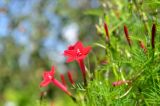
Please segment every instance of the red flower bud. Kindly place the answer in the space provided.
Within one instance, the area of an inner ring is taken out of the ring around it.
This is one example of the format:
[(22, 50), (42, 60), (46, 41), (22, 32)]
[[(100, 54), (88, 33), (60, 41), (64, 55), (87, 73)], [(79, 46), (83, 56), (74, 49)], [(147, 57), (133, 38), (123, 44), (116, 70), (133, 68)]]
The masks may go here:
[(141, 47), (144, 51), (145, 54), (147, 50), (144, 43), (141, 41), (139, 41), (140, 48)]
[(152, 34), (151, 41), (152, 49), (156, 48), (155, 47), (155, 42), (156, 30), (156, 25), (154, 23), (152, 26)]
[(126, 25), (124, 25), (124, 30), (125, 36), (130, 47), (131, 47), (131, 41), (128, 33), (128, 29)]
[(68, 71), (68, 74), (67, 72), (69, 80), (72, 85), (74, 85), (75, 84), (72, 78), (72, 75), (70, 71)]
[(65, 79), (63, 74), (60, 75), (61, 79), (63, 85), (66, 86), (66, 84)]
[(112, 85), (115, 86), (119, 86), (123, 84), (131, 82), (128, 80), (124, 81), (122, 80), (118, 80), (120, 81), (113, 82)]
[(104, 22), (104, 27), (106, 35), (107, 42), (108, 40), (109, 42), (109, 33), (107, 24)]

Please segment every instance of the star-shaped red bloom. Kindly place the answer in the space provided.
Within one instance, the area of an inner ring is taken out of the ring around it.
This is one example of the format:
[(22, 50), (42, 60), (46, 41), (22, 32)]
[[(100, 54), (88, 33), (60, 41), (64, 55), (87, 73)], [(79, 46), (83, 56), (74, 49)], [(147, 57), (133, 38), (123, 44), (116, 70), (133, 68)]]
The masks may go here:
[(72, 45), (67, 48), (69, 49), (64, 51), (64, 55), (68, 57), (67, 62), (71, 62), (75, 60), (78, 60), (76, 61), (81, 60), (82, 60), (86, 57), (89, 52), (90, 52), (91, 48), (90, 46), (84, 47), (82, 43), (79, 41), (74, 45)]
[(56, 86), (66, 93), (70, 96), (72, 96), (72, 94), (68, 91), (66, 86), (65, 86), (60, 82), (54, 78), (55, 70), (53, 65), (51, 71), (47, 72), (44, 72), (43, 75), (43, 80), (40, 84), (40, 87), (44, 87), (48, 85), (50, 83), (54, 84)]
[(85, 65), (84, 64), (84, 60), (88, 53), (90, 52), (91, 48), (90, 46), (84, 47), (82, 43), (79, 41), (73, 45), (69, 46), (67, 50), (64, 51), (64, 55), (68, 57), (67, 61), (65, 62), (69, 63), (67, 62), (71, 62), (75, 60), (78, 62), (79, 66), (80, 66), (84, 81), (85, 87), (87, 85), (86, 74)]
[(55, 70), (53, 66), (51, 70), (52, 71), (46, 72), (44, 72), (43, 75), (43, 80), (40, 84), (41, 87), (47, 86), (50, 82), (51, 83), (54, 77)]

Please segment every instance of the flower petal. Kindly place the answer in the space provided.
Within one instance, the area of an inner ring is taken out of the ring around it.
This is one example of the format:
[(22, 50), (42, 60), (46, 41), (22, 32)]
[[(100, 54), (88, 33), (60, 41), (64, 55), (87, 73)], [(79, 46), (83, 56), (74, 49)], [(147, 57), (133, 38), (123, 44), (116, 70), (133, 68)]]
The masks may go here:
[(77, 62), (79, 60), (83, 60), (86, 56), (87, 55), (83, 55), (76, 58)]
[(50, 72), (45, 71), (43, 74), (43, 78), (46, 79), (48, 77), (48, 73)]
[(83, 47), (83, 46), (82, 42), (79, 41), (78, 40), (74, 46), (76, 47), (80, 47), (79, 46)]
[(84, 59), (89, 52), (90, 52), (91, 48), (90, 46), (84, 47), (83, 46), (82, 42), (78, 41), (78, 42), (75, 43), (77, 44), (72, 45), (67, 48), (69, 49), (64, 51), (64, 56), (67, 56), (68, 57), (67, 62), (71, 62), (76, 59), (78, 61), (80, 59)]
[(69, 57), (77, 55), (75, 54), (77, 53), (73, 50), (65, 50), (64, 53), (65, 56), (69, 56)]
[(74, 45), (73, 47), (72, 45), (68, 47), (68, 50), (74, 50)]
[(55, 72), (55, 70), (54, 66), (52, 66), (51, 71), (48, 73), (52, 76), (53, 76)]
[(75, 45), (75, 50), (79, 49), (80, 51), (83, 50), (83, 45), (79, 40)]
[(75, 58), (71, 57), (69, 57), (66, 61), (67, 63), (71, 62), (75, 60)]
[(40, 87), (44, 87), (48, 85), (48, 84), (52, 81), (48, 79), (44, 79), (40, 84)]
[(86, 55), (90, 52), (91, 48), (92, 47), (88, 46), (84, 48), (83, 51), (83, 55)]

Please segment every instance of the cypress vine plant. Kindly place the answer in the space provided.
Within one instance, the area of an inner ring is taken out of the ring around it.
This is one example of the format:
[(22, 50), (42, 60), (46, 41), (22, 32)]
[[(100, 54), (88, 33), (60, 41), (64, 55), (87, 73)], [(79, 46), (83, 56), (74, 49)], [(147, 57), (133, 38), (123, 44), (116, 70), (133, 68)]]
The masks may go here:
[[(134, 0), (130, 0), (125, 4), (130, 6), (127, 11), (125, 7), (121, 9), (124, 9), (126, 13), (119, 13), (114, 10), (110, 12), (115, 13), (115, 15), (109, 13), (105, 13), (107, 2), (104, 6), (101, 12), (105, 14), (104, 17), (96, 12), (91, 11), (85, 12), (91, 15), (98, 15), (99, 19), (99, 24), (96, 24), (96, 26), (98, 38), (91, 46), (84, 47), (82, 42), (78, 42), (73, 45), (69, 46), (67, 50), (64, 51), (64, 55), (67, 57), (67, 62), (71, 62), (75, 60), (78, 64), (81, 70), (83, 82), (79, 83), (74, 82), (71, 74), (69, 70), (68, 74), (68, 78), (71, 83), (70, 87), (72, 91), (69, 91), (66, 86), (62, 82), (63, 89), (60, 87), (66, 94), (70, 96), (73, 101), (78, 105), (83, 106), (104, 106), (113, 105), (117, 106), (146, 105), (148, 106), (153, 105), (160, 105), (160, 63), (159, 35), (160, 30), (158, 22), (157, 15), (152, 19), (149, 19), (145, 7), (147, 0), (141, 8), (139, 4), (143, 4), (143, 1), (141, 2)], [(93, 66), (95, 68), (88, 68)], [(90, 55), (85, 59), (88, 54)], [(110, 18), (113, 21), (109, 21)], [(92, 50), (90, 49), (92, 45)], [(89, 60), (87, 65), (87, 60)], [(76, 93), (71, 93), (73, 91)]]

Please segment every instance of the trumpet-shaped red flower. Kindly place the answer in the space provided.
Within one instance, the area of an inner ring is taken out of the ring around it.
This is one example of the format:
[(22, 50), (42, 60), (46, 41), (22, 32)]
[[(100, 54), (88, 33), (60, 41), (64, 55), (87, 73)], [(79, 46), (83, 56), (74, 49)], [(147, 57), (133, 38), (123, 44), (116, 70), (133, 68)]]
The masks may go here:
[(51, 70), (52, 71), (46, 72), (43, 73), (43, 78), (44, 80), (40, 83), (40, 87), (44, 87), (48, 85), (50, 83), (51, 83), (54, 78), (54, 75), (55, 71), (53, 66)]
[(82, 43), (79, 41), (74, 45), (72, 45), (67, 48), (69, 49), (64, 51), (64, 55), (68, 57), (67, 62), (66, 60), (67, 64), (69, 62), (71, 62), (75, 60), (79, 61), (80, 60), (84, 59), (89, 52), (90, 52), (91, 48), (90, 46), (84, 47)]
[(54, 78), (55, 70), (53, 66), (51, 70), (52, 71), (46, 72), (44, 72), (43, 75), (43, 80), (40, 84), (40, 87), (44, 87), (51, 83), (52, 83), (56, 86), (59, 87), (59, 88), (70, 96), (73, 96), (71, 94), (63, 84)]
[(72, 45), (67, 48), (69, 49), (64, 51), (64, 55), (68, 57), (67, 62), (71, 62), (75, 60), (77, 61), (81, 69), (82, 74), (83, 76), (85, 86), (87, 84), (86, 79), (86, 73), (85, 69), (84, 60), (88, 53), (90, 52), (91, 48), (90, 46), (84, 47), (82, 43), (79, 41), (74, 45)]

